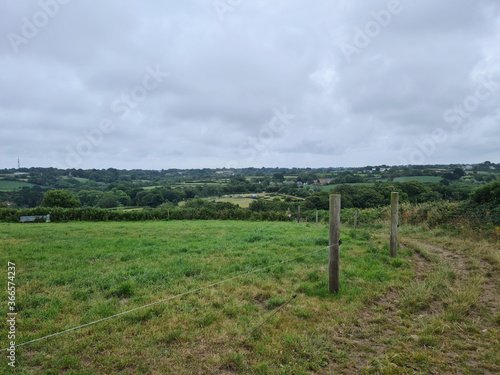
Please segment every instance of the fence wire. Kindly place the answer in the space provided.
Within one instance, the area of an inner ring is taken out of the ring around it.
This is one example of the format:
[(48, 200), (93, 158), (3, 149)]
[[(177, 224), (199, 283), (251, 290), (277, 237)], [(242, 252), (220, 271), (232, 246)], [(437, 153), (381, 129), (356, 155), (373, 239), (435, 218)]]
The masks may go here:
[[(198, 288), (173, 296), (151, 303), (129, 310), (91, 322), (55, 333), (35, 339), (16, 345), (14, 347), (19, 347), (66, 333), (72, 331), (74, 331), (89, 326), (111, 319), (136, 311), (181, 297), (190, 294), (209, 288), (216, 286), (229, 281), (233, 280), (277, 266), (281, 264), (287, 263), (295, 260), (321, 251), (329, 248), (328, 246), (323, 248), (285, 260), (279, 262), (272, 265), (267, 266), (241, 274), (227, 279)], [(7, 351), (11, 348), (0, 349), (0, 351)]]

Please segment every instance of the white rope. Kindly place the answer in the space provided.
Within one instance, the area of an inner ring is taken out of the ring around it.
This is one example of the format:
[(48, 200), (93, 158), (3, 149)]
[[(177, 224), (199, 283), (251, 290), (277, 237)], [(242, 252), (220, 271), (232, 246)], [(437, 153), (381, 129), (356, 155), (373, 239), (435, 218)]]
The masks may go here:
[[(88, 326), (110, 319), (135, 311), (158, 304), (183, 296), (227, 282), (244, 276), (264, 270), (285, 263), (290, 262), (299, 258), (307, 256), (328, 248), (330, 247), (325, 247), (306, 254), (305, 254), (268, 266), (255, 270), (244, 273), (237, 276), (214, 283), (206, 286), (191, 290), (177, 295), (148, 304), (129, 310), (104, 318), (91, 322), (72, 328), (65, 330), (52, 334), (36, 339), (25, 342), (21, 344), (15, 345), (15, 347), (19, 347), (25, 345), (52, 337), (75, 330)], [(10, 349), (7, 348), (0, 351), (6, 351)]]

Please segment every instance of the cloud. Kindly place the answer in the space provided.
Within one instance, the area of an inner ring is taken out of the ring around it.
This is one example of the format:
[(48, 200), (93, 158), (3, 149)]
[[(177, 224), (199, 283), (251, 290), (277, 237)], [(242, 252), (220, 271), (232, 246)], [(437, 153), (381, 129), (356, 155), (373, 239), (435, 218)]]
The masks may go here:
[[(177, 168), (222, 167), (235, 160), (242, 166), (345, 166), (375, 164), (397, 164), (419, 151), (423, 163), (498, 160), (498, 102), (500, 90), (494, 90), (470, 112), (458, 131), (445, 121), (444, 113), (473, 95), (479, 84), (477, 76), (492, 73), (492, 80), (500, 82), (500, 55), (497, 48), (500, 37), (499, 7), (495, 1), (404, 1), (337, 2), (323, 1), (308, 3), (299, 0), (226, 2), (232, 8), (220, 19), (211, 2), (200, 1), (139, 3), (130, 1), (87, 2), (48, 0), (37, 3), (0, 3), (0, 12), (7, 16), (0, 26), (0, 121), (0, 167), (15, 167), (18, 154), (25, 166), (72, 166), (86, 168)], [(284, 107), (296, 117), (278, 132), (273, 132), (260, 148), (275, 111)], [(169, 73), (154, 89), (146, 90), (143, 100), (137, 96), (150, 67)], [(437, 128), (445, 131), (448, 138), (429, 154), (418, 148)], [(356, 34), (368, 32), (369, 43), (347, 59), (341, 45), (355, 43)], [(44, 11), (48, 14), (46, 25), (37, 28), (35, 36), (24, 38), (23, 29)], [(131, 97), (126, 117), (115, 106)], [(67, 165), (69, 149), (78, 154), (78, 165)], [(13, 49), (12, 32), (28, 41)], [(101, 131), (100, 141), (93, 144), (86, 134)], [(99, 130), (104, 120), (112, 122), (112, 131)], [(52, 4), (52, 15), (41, 5)], [(252, 138), (259, 140), (258, 146), (249, 146)], [(389, 13), (395, 3), (399, 12)]]

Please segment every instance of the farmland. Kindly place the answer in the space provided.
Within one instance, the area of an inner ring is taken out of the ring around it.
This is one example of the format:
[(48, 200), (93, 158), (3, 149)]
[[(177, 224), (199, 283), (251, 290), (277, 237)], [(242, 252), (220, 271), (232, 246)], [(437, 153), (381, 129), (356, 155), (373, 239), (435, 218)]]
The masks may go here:
[[(81, 206), (107, 208), (136, 206), (146, 208), (171, 208), (192, 200), (223, 198), (219, 201), (247, 207), (251, 201), (246, 198), (251, 195), (279, 197), (289, 203), (308, 199), (313, 194), (320, 191), (361, 196), (369, 195), (372, 199), (344, 199), (343, 205), (361, 208), (370, 208), (387, 204), (387, 191), (396, 191), (407, 194), (400, 198), (415, 204), (430, 201), (465, 201), (476, 188), (500, 179), (500, 165), (487, 162), (470, 165), (388, 166), (345, 168), (247, 168), (220, 170), (216, 169), (122, 170), (111, 168), (100, 170), (38, 168), (0, 169), (0, 205), (5, 202), (12, 208), (32, 208), (41, 205), (46, 190), (57, 189), (67, 190), (79, 200)], [(295, 209), (293, 204), (288, 208)]]
[[(207, 200), (215, 202), (224, 202), (233, 204), (243, 208), (248, 208), (252, 202), (258, 198), (252, 198), (252, 194), (239, 194), (237, 195), (225, 195), (221, 197), (216, 197), (215, 199), (212, 197), (207, 198)], [(259, 199), (284, 201), (288, 197), (297, 201), (302, 201), (304, 198), (299, 198), (287, 195), (276, 196), (276, 194), (268, 193), (262, 194), (256, 194)], [(181, 202), (178, 206), (182, 206), (185, 202)]]
[[(389, 258), (387, 223), (379, 220), (356, 230), (344, 225), (342, 231), (340, 290), (338, 295), (329, 295), (327, 286), (328, 226), (274, 222), (199, 221), (103, 222), (99, 223), (79, 222), (24, 225), (15, 223), (0, 223), (1, 263), (16, 262), (18, 327), (16, 342), (21, 343), (133, 309), (228, 279), (232, 280), (55, 337), (17, 348), (17, 367), (24, 373), (228, 373), (282, 374), (319, 373), (470, 373), (498, 373), (500, 369), (500, 345), (498, 339), (500, 324), (499, 289), (500, 255), (497, 243), (478, 238), (460, 238), (443, 230), (409, 225), (400, 227), (401, 246), (397, 258)], [(298, 297), (245, 340), (246, 335), (294, 294)], [(6, 333), (7, 325), (5, 319), (0, 322), (0, 329)], [(6, 303), (1, 303), (0, 313), (6, 317)], [(2, 355), (0, 367), (5, 370), (7, 359)], [(6, 301), (6, 292), (3, 288), (0, 301)], [(1, 348), (8, 347), (3, 335)]]
[(21, 181), (16, 181), (6, 180), (0, 179), (0, 191), (9, 191), (19, 189), (23, 187), (32, 187), (36, 185), (29, 183)]
[(395, 183), (396, 182), (401, 182), (416, 181), (424, 183), (439, 183), (442, 179), (442, 177), (434, 176), (412, 176), (410, 177), (398, 177), (394, 178)]

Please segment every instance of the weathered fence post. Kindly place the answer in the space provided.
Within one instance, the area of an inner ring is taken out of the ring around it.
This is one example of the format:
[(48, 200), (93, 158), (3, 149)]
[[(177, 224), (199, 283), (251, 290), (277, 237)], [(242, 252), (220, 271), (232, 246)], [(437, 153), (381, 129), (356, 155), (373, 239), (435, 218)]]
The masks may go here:
[(318, 210), (316, 210), (316, 226), (318, 223)]
[(341, 199), (339, 194), (331, 194), (329, 197), (329, 289), (330, 293), (337, 293), (339, 290), (339, 262), (340, 230), (340, 221)]
[(354, 214), (354, 229), (357, 229), (357, 223), (358, 215), (358, 211), (355, 211)]
[(297, 222), (300, 223), (300, 205), (298, 205), (298, 215)]
[(398, 192), (391, 192), (391, 220), (390, 243), (390, 253), (391, 257), (397, 256), (398, 238), (398, 196)]

